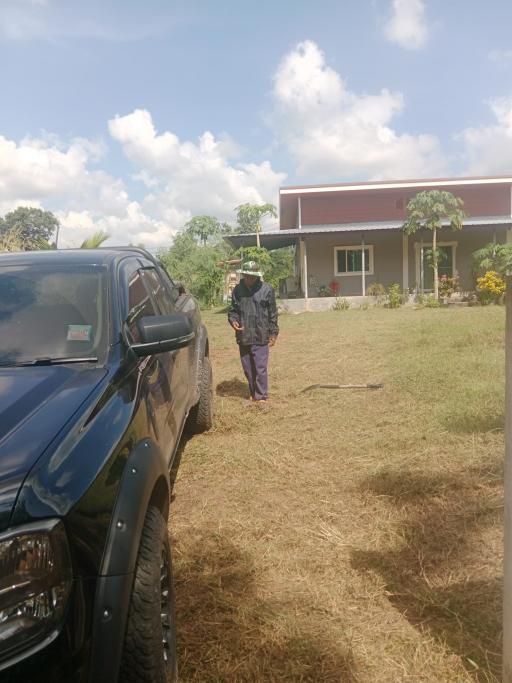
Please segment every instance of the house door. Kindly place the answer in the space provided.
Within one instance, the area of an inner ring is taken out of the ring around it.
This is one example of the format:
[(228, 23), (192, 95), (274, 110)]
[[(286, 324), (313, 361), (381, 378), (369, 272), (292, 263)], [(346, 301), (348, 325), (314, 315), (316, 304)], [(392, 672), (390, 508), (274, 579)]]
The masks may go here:
[[(440, 245), (438, 248), (438, 274), (439, 278), (445, 275), (450, 277), (454, 277), (454, 249), (453, 245)], [(432, 256), (432, 247), (429, 245), (425, 245), (423, 259), (423, 289), (429, 291), (434, 290), (433, 279)], [(420, 268), (421, 270), (421, 261)]]

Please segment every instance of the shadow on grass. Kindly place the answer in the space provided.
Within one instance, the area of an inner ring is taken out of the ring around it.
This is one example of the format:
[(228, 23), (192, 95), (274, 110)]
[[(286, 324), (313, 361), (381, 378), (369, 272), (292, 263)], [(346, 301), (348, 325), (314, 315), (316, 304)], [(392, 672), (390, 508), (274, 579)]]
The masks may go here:
[(503, 431), (505, 420), (504, 411), (494, 412), (476, 412), (467, 411), (465, 412), (456, 412), (446, 415), (443, 419), (443, 423), (448, 430), (457, 433), (483, 433), (491, 431)]
[(246, 383), (237, 378), (233, 378), (219, 383), (216, 388), (217, 395), (225, 397), (236, 397), (248, 399), (250, 395), (248, 387)]
[[(484, 682), (499, 680), (501, 661), (501, 579), (493, 576), (481, 579), (470, 578), (475, 560), (470, 556), (472, 535), (476, 535), (489, 525), (499, 523), (501, 515), (501, 465), (493, 465), (488, 468), (470, 469), (458, 476), (452, 473), (428, 475), (424, 473), (384, 471), (366, 481), (365, 490), (390, 499), (400, 510), (401, 525), (396, 530), (401, 541), (399, 546), (382, 551), (355, 551), (352, 555), (352, 566), (361, 571), (371, 570), (384, 578), (388, 599), (412, 625), (428, 633), (455, 653), (474, 680)], [(485, 557), (481, 559), (485, 568)]]
[(339, 644), (333, 643), (326, 633), (308, 631), (306, 619), (297, 619), (297, 610), (282, 604), (271, 604), (258, 597), (255, 582), (255, 574), (251, 558), (220, 534), (213, 532), (197, 533), (176, 546), (175, 553), (175, 576), (177, 604), (178, 647), (181, 679), (185, 683), (231, 683), (261, 681), (294, 681), (336, 683), (354, 683), (357, 679), (350, 653), (339, 652)]

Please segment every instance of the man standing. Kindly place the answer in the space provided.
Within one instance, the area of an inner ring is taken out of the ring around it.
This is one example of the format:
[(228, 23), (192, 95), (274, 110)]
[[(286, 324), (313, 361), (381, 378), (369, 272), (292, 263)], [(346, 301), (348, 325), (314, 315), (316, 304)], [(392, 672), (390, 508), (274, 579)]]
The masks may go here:
[(231, 306), (228, 313), (228, 320), (236, 333), (236, 339), (239, 347), (242, 366), (249, 385), (251, 399), (257, 402), (264, 402), (268, 400), (268, 369), (269, 347), (274, 346), (279, 331), (277, 309), (274, 290), (271, 286), (261, 280), (262, 276), (259, 266), (255, 261), (250, 261), (243, 264), (240, 272), (243, 276), (241, 282), (233, 289)]

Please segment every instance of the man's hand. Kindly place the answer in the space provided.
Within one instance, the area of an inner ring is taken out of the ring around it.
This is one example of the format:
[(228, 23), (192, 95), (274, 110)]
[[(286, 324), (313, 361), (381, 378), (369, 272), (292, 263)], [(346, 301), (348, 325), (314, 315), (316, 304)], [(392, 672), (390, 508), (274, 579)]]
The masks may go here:
[(268, 343), (269, 347), (273, 347), (274, 346), (276, 342), (276, 338), (272, 337), (270, 338)]
[(235, 331), (240, 332), (238, 331), (243, 331), (243, 326), (241, 326), (239, 322), (235, 321), (234, 320), (231, 324), (231, 325)]

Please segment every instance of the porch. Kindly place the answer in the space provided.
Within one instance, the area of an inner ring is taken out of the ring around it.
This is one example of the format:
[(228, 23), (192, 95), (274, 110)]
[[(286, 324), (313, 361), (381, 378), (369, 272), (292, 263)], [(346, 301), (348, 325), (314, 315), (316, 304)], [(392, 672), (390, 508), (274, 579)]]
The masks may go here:
[[(427, 256), (432, 246), (432, 233), (426, 230), (409, 237), (402, 232), (402, 222), (387, 223), (379, 222), (301, 228), (260, 233), (261, 246), (272, 249), (295, 245), (295, 275), (287, 281), (280, 298), (290, 300), (281, 304), (291, 310), (323, 310), (332, 306), (333, 297), (343, 297), (357, 306), (367, 300), (368, 287), (377, 282), (386, 288), (397, 282), (402, 290), (411, 294), (432, 291), (432, 272)], [(512, 242), (512, 218), (507, 216), (467, 218), (462, 231), (454, 232), (445, 226), (437, 233), (440, 258), (439, 272), (451, 277), (458, 276), (460, 289), (466, 292), (473, 290), (472, 253), (492, 241), (499, 243)], [(255, 235), (237, 235), (226, 238), (234, 247), (254, 246)]]

